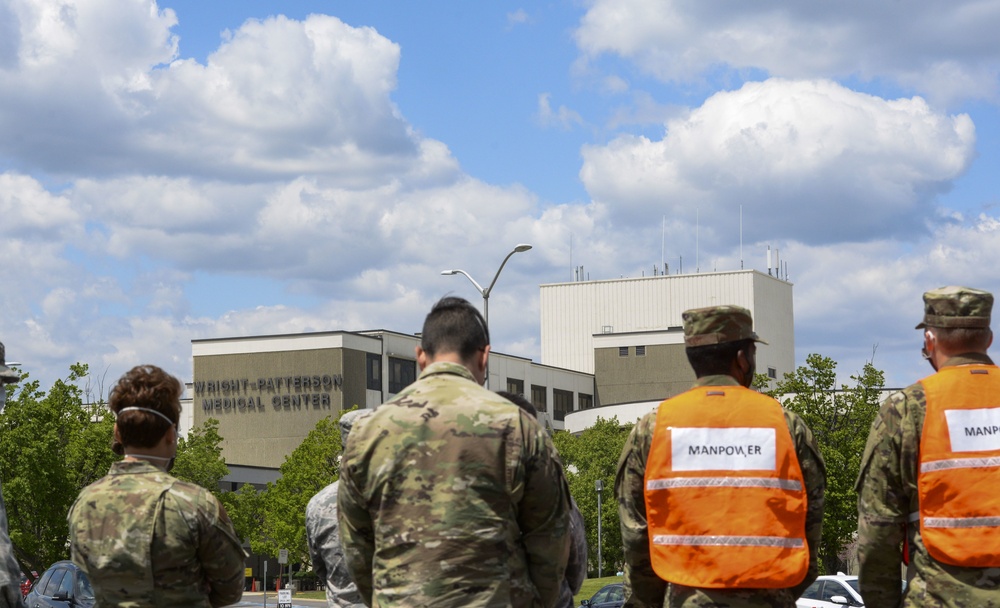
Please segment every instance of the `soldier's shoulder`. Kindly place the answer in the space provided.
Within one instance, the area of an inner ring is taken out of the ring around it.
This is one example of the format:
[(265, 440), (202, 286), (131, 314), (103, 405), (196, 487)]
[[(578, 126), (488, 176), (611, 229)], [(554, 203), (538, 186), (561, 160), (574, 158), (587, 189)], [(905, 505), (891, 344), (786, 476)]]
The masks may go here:
[(337, 515), (337, 507), (339, 480), (334, 482), (323, 488), (312, 497), (307, 504), (305, 515), (307, 527), (328, 518), (335, 518)]

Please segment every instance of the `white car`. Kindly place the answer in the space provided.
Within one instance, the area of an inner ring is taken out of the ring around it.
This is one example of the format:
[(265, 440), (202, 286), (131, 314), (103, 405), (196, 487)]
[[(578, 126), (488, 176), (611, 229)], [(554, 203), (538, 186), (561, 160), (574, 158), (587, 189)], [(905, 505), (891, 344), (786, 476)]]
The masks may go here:
[(796, 602), (796, 608), (826, 608), (863, 607), (864, 603), (858, 589), (858, 577), (838, 573), (837, 575), (827, 575), (819, 576), (815, 582), (808, 588)]

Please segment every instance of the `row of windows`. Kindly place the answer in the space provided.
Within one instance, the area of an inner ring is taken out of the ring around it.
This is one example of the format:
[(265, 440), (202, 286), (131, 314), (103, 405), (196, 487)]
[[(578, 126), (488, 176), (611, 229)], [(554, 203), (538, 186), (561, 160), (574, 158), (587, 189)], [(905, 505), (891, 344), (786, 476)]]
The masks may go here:
[[(634, 346), (635, 352), (635, 356), (645, 356), (646, 352), (646, 346), (644, 345)], [(619, 357), (628, 357), (629, 355), (630, 347), (626, 346), (620, 346), (619, 349)]]
[[(388, 357), (388, 390), (390, 394), (398, 393), (404, 388), (415, 381), (417, 376), (416, 362), (411, 360)], [(553, 389), (553, 419), (564, 421), (566, 414), (573, 411), (573, 392), (561, 389)], [(367, 373), (367, 389), (382, 391), (382, 378), (381, 355), (368, 352), (366, 361)], [(530, 389), (530, 400), (539, 412), (548, 412), (547, 390), (545, 386), (531, 384)], [(519, 395), (525, 395), (524, 380), (507, 378), (507, 391)], [(578, 397), (580, 409), (588, 409), (593, 407), (593, 395), (579, 393)]]

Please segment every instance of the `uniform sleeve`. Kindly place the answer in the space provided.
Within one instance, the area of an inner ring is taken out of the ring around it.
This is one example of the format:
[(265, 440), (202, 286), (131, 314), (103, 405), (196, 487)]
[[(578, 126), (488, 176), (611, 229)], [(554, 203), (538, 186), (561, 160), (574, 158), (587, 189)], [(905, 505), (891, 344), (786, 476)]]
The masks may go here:
[(23, 604), (20, 589), (20, 570), (14, 556), (11, 540), (8, 535), (7, 518), (1, 488), (0, 491), (0, 608), (23, 608)]
[(344, 551), (347, 569), (365, 603), (370, 606), (373, 600), (373, 562), (375, 550), (373, 524), (364, 495), (358, 484), (362, 481), (356, 478), (356, 471), (350, 464), (354, 457), (352, 450), (358, 432), (356, 429), (352, 434), (342, 460), (337, 501), (341, 540)]
[(902, 413), (906, 408), (908, 398), (904, 392), (896, 392), (886, 399), (873, 423), (867, 442), (856, 487), (859, 495), (858, 504), (859, 517), (858, 528), (859, 586), (867, 606), (898, 606), (901, 601), (901, 585), (902, 545), (910, 503), (901, 474)]
[(312, 562), (314, 572), (324, 584), (328, 601), (332, 601), (334, 606), (360, 605), (361, 598), (351, 578), (346, 566), (344, 553), (340, 538), (337, 503), (339, 482), (335, 481), (312, 498), (307, 506), (305, 520), (308, 549)]
[(305, 516), (306, 536), (309, 556), (312, 563), (312, 569), (320, 581), (325, 581), (327, 576), (326, 564), (321, 549), (326, 536), (321, 525), (319, 497), (320, 493), (311, 499), (307, 505)]
[(656, 575), (651, 565), (644, 495), (644, 482), (646, 459), (652, 438), (652, 424), (648, 415), (634, 427), (625, 444), (619, 461), (615, 484), (615, 493), (618, 503), (625, 562), (624, 576), (625, 606), (637, 608), (659, 608), (663, 606), (667, 583)]
[(224, 508), (215, 497), (206, 492), (204, 509), (203, 526), (201, 532), (198, 553), (209, 589), (209, 602), (213, 607), (226, 606), (239, 602), (243, 593), (246, 555)]
[(583, 582), (586, 578), (587, 556), (588, 552), (584, 519), (575, 502), (571, 499), (570, 525), (571, 539), (571, 550), (566, 572), (566, 580), (573, 595), (579, 592)]
[(569, 516), (570, 506), (570, 495), (561, 464), (547, 432), (532, 419), (522, 412), (521, 423), (525, 433), (524, 488), (521, 501), (518, 506), (518, 524), (522, 533), (522, 539), (530, 577), (540, 596), (544, 606), (553, 606), (558, 600), (569, 556), (570, 546)]
[(819, 558), (818, 553), (821, 542), (826, 486), (826, 473), (825, 464), (817, 443), (811, 431), (799, 417), (790, 414), (794, 420), (791, 425), (795, 439), (796, 451), (807, 493), (807, 509), (805, 527), (806, 538), (809, 549), (809, 566), (806, 576), (800, 584), (792, 588), (793, 597), (799, 597), (816, 579), (819, 572)]

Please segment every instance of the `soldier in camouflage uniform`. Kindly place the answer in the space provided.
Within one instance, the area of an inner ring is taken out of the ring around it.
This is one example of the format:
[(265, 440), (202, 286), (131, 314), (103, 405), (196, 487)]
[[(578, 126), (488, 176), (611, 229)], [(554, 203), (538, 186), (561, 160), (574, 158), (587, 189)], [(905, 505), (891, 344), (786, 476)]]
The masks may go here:
[[(615, 486), (625, 553), (625, 606), (639, 608), (681, 607), (772, 608), (793, 608), (798, 597), (815, 579), (818, 573), (817, 553), (821, 535), (826, 478), (824, 462), (811, 432), (796, 414), (784, 410), (784, 420), (790, 432), (805, 487), (806, 502), (805, 529), (809, 563), (805, 578), (792, 588), (742, 589), (706, 588), (669, 584), (655, 573), (652, 563), (645, 497), (645, 477), (658, 411), (654, 410), (637, 423), (626, 442), (619, 463)], [(737, 306), (718, 306), (686, 311), (683, 315), (686, 350), (697, 377), (694, 387), (749, 387), (754, 378), (757, 335), (752, 331), (752, 321), (749, 311)]]
[[(364, 606), (362, 599), (347, 569), (343, 548), (340, 538), (337, 512), (338, 480), (328, 485), (314, 496), (309, 502), (306, 509), (305, 522), (308, 547), (314, 570), (318, 577), (324, 581), (327, 601), (330, 608), (344, 607), (349, 608), (360, 608)], [(343, 414), (339, 421), (342, 446), (346, 446), (349, 435), (353, 427), (372, 410), (354, 410)]]
[[(938, 373), (886, 397), (873, 424), (864, 453), (858, 482), (860, 589), (867, 605), (874, 607), (1000, 607), (1000, 567), (962, 567), (942, 562), (932, 556), (924, 542), (919, 523), (918, 468), (927, 404), (926, 381), (958, 366), (980, 366), (978, 373), (996, 373), (996, 368), (986, 353), (993, 337), (989, 328), (993, 296), (987, 292), (961, 287), (946, 287), (924, 293), (925, 317), (916, 329), (924, 329), (924, 356)], [(980, 396), (983, 407), (997, 407), (1000, 395)], [(908, 584), (904, 595), (901, 583), (903, 559), (909, 563), (906, 573)], [(997, 534), (996, 529), (983, 528), (982, 538)]]
[(156, 366), (137, 366), (123, 376), (111, 392), (109, 406), (116, 416), (114, 436), (126, 459), (113, 464), (108, 475), (83, 489), (68, 515), (72, 560), (88, 574), (93, 586), (98, 605), (137, 608), (175, 606), (207, 608), (234, 604), (241, 599), (244, 580), (245, 554), (223, 507), (207, 489), (178, 480), (166, 473), (176, 455), (177, 425), (180, 414), (181, 383)]
[[(0, 489), (0, 608), (19, 608), (23, 606), (20, 590), (20, 571), (14, 555), (11, 541), (8, 534), (8, 525), (5, 506), (2, 494), (2, 489)], [(5, 403), (6, 395), (5, 385), (19, 381), (19, 375), (7, 366), (5, 360), (5, 346), (0, 342), (0, 411), (2, 411)]]
[(400, 606), (471, 607), (551, 607), (557, 601), (569, 553), (569, 493), (562, 475), (562, 467), (547, 432), (530, 415), (482, 386), (490, 349), (488, 333), (482, 315), (462, 298), (443, 298), (426, 317), (416, 359), (422, 372), (417, 381), (379, 408), (350, 434), (343, 461), (338, 499), (341, 533), (349, 570), (367, 604), (384, 608)]

